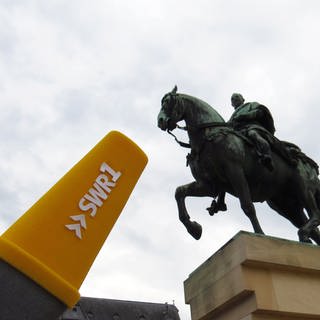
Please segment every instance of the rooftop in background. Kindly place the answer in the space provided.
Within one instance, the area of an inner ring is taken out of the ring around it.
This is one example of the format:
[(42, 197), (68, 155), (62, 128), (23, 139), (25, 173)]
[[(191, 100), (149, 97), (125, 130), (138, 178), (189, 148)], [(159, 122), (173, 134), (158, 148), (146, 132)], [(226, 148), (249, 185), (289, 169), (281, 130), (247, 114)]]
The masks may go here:
[(82, 297), (75, 307), (66, 311), (58, 320), (180, 320), (178, 310), (174, 305), (166, 303), (153, 303), (129, 301), (106, 299)]

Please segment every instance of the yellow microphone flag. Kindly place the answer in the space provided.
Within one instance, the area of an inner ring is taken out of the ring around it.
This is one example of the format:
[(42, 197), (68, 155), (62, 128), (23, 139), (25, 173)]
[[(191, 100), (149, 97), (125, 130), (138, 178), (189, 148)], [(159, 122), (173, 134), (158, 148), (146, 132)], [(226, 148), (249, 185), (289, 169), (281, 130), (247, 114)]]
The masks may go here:
[(144, 152), (130, 139), (117, 131), (112, 131), (103, 138), (96, 146), (65, 175), (37, 202), (0, 237), (0, 257), (36, 282), (71, 308), (80, 298), (78, 291), (94, 260), (120, 214), (147, 163), (148, 159)]

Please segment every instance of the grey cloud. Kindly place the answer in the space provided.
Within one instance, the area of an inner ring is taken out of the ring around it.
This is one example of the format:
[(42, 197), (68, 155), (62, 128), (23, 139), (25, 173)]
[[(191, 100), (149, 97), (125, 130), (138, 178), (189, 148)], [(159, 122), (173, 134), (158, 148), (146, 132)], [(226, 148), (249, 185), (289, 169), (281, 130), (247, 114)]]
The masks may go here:
[[(176, 300), (182, 319), (190, 319), (188, 308), (184, 304), (182, 283), (188, 274), (228, 240), (240, 229), (251, 231), (249, 220), (241, 211), (238, 201), (232, 197), (227, 197), (229, 211), (212, 217), (205, 210), (212, 199), (187, 199), (187, 206), (192, 218), (203, 225), (203, 237), (197, 242), (188, 235), (178, 219), (174, 193), (176, 186), (192, 181), (191, 172), (185, 166), (186, 150), (180, 148), (171, 137), (156, 127), (156, 119), (162, 96), (177, 84), (180, 91), (194, 95), (210, 103), (227, 119), (231, 116), (230, 94), (239, 90), (248, 100), (257, 100), (267, 105), (275, 116), (278, 137), (299, 144), (305, 152), (320, 161), (316, 133), (318, 126), (318, 59), (320, 51), (316, 42), (319, 25), (318, 13), (320, 8), (318, 1), (308, 1), (308, 6), (299, 1), (240, 1), (205, 0), (120, 2), (116, 1), (29, 1), (1, 1), (0, 66), (3, 76), (0, 86), (0, 135), (2, 143), (0, 154), (2, 231), (6, 228), (35, 201), (110, 130), (120, 130), (136, 141), (149, 156), (149, 163), (121, 216), (104, 246), (81, 289), (84, 295), (124, 299)], [(297, 240), (296, 230), (264, 204), (257, 204), (257, 212), (267, 234)], [(178, 137), (185, 141), (187, 137), (184, 132), (178, 132)]]

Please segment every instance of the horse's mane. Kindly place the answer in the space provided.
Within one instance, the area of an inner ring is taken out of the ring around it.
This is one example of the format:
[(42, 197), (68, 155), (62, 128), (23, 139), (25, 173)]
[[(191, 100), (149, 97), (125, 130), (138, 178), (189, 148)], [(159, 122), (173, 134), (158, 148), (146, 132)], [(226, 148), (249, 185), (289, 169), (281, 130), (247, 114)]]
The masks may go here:
[(192, 103), (200, 108), (205, 108), (207, 112), (208, 111), (209, 111), (213, 118), (218, 118), (221, 122), (225, 122), (225, 121), (221, 115), (210, 105), (206, 102), (200, 99), (193, 96), (182, 93), (177, 93), (176, 96), (177, 101), (181, 102), (179, 103), (184, 103), (184, 99), (185, 100)]

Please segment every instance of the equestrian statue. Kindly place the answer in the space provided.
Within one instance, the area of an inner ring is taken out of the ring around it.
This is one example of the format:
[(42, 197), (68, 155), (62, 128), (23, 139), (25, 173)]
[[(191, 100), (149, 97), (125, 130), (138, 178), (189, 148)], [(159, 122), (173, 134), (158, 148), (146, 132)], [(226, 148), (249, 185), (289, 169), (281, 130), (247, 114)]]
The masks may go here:
[[(231, 103), (235, 110), (227, 123), (208, 103), (187, 94), (178, 93), (176, 85), (172, 91), (164, 95), (161, 102), (161, 109), (158, 116), (158, 127), (174, 136), (177, 142), (182, 146), (190, 149), (187, 159), (187, 164), (190, 168), (195, 181), (188, 184), (177, 187), (175, 194), (180, 220), (195, 239), (200, 239), (202, 232), (202, 228), (196, 221), (191, 221), (185, 203), (185, 197), (202, 197), (207, 196), (213, 198), (212, 204), (208, 209), (210, 215), (227, 209), (224, 199), (226, 191), (239, 199), (242, 210), (250, 219), (254, 232), (264, 234), (257, 218), (253, 202), (266, 202), (271, 208), (290, 221), (298, 230), (299, 241), (320, 244), (320, 233), (318, 229), (320, 222), (320, 186), (318, 165), (301, 151), (299, 147), (292, 143), (280, 140), (274, 136), (275, 131), (274, 122), (271, 114), (267, 107), (257, 102), (246, 102), (240, 93), (234, 93), (231, 98)], [(180, 142), (172, 132), (176, 128), (182, 128), (177, 124), (182, 120), (186, 121), (184, 129), (188, 132), (189, 143)]]

